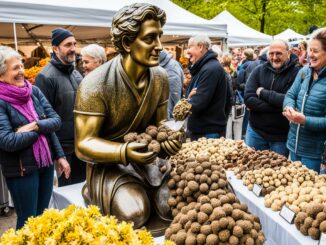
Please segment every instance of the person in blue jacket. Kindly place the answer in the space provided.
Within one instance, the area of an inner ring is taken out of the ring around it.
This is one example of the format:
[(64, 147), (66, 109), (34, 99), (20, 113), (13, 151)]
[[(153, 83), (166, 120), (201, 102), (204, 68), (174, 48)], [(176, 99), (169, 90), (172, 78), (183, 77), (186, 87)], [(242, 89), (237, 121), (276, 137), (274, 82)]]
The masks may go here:
[(300, 161), (309, 168), (319, 172), (322, 159), (323, 148), (326, 137), (326, 28), (324, 27), (314, 32), (311, 37), (308, 53), (310, 62), (309, 66), (303, 67), (299, 72), (293, 84), (286, 94), (283, 105), (283, 115), (287, 118), (290, 123), (290, 128), (287, 141), (287, 146), (290, 151), (292, 161)]
[(159, 58), (160, 66), (164, 68), (168, 74), (169, 86), (169, 95), (167, 117), (168, 121), (173, 119), (173, 109), (176, 104), (182, 97), (184, 75), (181, 64), (172, 57), (172, 55), (165, 50), (161, 50)]
[(59, 171), (63, 171), (68, 179), (70, 172), (70, 166), (64, 157), (64, 153), (55, 132), (60, 128), (61, 120), (38, 88), (31, 85), (28, 81), (24, 80), (24, 69), (21, 55), (9, 47), (0, 46), (0, 164), (17, 213), (17, 222), (16, 229), (21, 228), (24, 224), (28, 217), (40, 215), (48, 206), (52, 192), (54, 171), (53, 160), (57, 161)]

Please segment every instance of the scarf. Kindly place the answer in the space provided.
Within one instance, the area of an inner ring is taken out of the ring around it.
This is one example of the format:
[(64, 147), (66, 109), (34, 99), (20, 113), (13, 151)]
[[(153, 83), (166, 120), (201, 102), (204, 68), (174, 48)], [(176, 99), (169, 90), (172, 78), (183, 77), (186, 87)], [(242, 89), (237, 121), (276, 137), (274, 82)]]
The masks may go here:
[[(39, 118), (34, 106), (31, 94), (32, 94), (32, 86), (29, 82), (25, 80), (25, 87), (19, 87), (0, 81), (0, 99), (1, 99), (7, 102), (20, 113), (30, 122), (37, 121)], [(33, 145), (33, 152), (37, 165), (40, 169), (42, 167), (49, 166), (52, 162), (51, 155), (46, 137), (44, 135), (40, 134), (37, 140)]]

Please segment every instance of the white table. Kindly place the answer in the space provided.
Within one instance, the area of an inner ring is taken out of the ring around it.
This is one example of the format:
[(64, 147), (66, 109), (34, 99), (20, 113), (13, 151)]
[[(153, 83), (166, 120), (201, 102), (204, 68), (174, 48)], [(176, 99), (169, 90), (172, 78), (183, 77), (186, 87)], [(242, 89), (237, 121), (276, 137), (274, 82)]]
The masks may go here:
[[(242, 180), (238, 180), (232, 171), (226, 171), (229, 183), (230, 183), (240, 201), (246, 203), (250, 211), (255, 215), (259, 216), (266, 239), (265, 245), (316, 245), (319, 243), (308, 236), (304, 236), (297, 230), (295, 226), (288, 223), (279, 215), (279, 212), (275, 212), (264, 206), (264, 197), (257, 197), (242, 184)], [(81, 194), (84, 183), (80, 183), (72, 185), (56, 188), (54, 188), (49, 207), (60, 209), (66, 208), (70, 204), (75, 204), (78, 206), (85, 207), (87, 206)], [(163, 244), (164, 240), (164, 237), (158, 237), (154, 239), (156, 244)]]
[(229, 182), (233, 188), (236, 195), (240, 201), (247, 204), (250, 212), (258, 216), (260, 220), (266, 240), (265, 244), (272, 245), (317, 245), (318, 241), (313, 240), (310, 236), (305, 236), (301, 234), (299, 230), (297, 230), (294, 224), (290, 224), (283, 219), (279, 214), (279, 212), (275, 212), (270, 209), (264, 206), (264, 197), (257, 197), (253, 192), (248, 190), (247, 187), (242, 184), (242, 180), (237, 179), (233, 171), (225, 171)]
[(61, 187), (57, 187), (53, 189), (53, 191), (49, 206), (49, 208), (63, 209), (72, 204), (83, 207), (87, 207), (87, 205), (84, 200), (81, 193), (82, 193), (82, 187), (84, 186), (85, 182), (80, 183)]

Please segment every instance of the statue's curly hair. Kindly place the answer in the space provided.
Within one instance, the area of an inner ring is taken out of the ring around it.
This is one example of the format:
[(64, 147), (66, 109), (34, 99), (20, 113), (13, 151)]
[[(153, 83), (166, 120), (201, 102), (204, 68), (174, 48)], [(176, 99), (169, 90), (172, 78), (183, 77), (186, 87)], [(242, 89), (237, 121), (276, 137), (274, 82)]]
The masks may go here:
[(126, 52), (122, 44), (123, 41), (127, 41), (130, 45), (136, 38), (139, 32), (142, 23), (147, 20), (152, 19), (160, 22), (162, 27), (166, 21), (166, 16), (165, 11), (157, 7), (157, 6), (145, 3), (137, 3), (130, 5), (126, 6), (119, 10), (113, 17), (111, 31), (112, 39), (111, 39), (118, 52), (124, 55)]

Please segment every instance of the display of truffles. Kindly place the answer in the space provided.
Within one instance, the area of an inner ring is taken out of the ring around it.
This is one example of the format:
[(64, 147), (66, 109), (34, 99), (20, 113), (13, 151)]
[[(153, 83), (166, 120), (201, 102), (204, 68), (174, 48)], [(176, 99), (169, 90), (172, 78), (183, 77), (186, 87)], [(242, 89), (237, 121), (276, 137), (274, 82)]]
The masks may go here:
[(280, 186), (287, 186), (292, 184), (293, 182), (297, 182), (301, 183), (305, 180), (310, 180), (314, 181), (315, 177), (316, 177), (317, 173), (312, 170), (310, 170), (306, 167), (300, 162), (293, 162), (292, 164), (286, 167), (282, 166), (283, 167), (275, 167), (274, 169), (270, 168), (263, 168), (256, 170), (251, 171), (247, 171), (243, 178), (243, 184), (247, 186), (249, 190), (252, 190), (255, 183), (256, 184), (260, 185), (264, 188), (263, 191), (263, 195), (267, 194), (273, 191)]
[(221, 138), (217, 139), (210, 139), (202, 138), (197, 141), (189, 142), (182, 145), (182, 149), (174, 156), (170, 158), (171, 163), (178, 164), (184, 163), (186, 158), (195, 158), (199, 155), (204, 155), (208, 156), (210, 162), (219, 165), (223, 166), (224, 169), (228, 169), (236, 166), (236, 162), (239, 156), (245, 151), (249, 149), (242, 140), (235, 141), (230, 139)]
[(172, 211), (173, 220), (170, 226), (166, 231), (165, 236), (177, 244), (262, 244), (265, 240), (258, 217), (249, 213), (246, 204), (240, 203), (236, 196), (228, 189), (228, 183), (225, 173), (226, 169), (233, 170), (238, 178), (242, 179), (244, 184), (252, 191), (254, 183), (263, 186), (262, 192), (265, 197), (265, 206), (275, 211), (281, 210), (282, 206), (286, 205), (296, 213), (295, 224), (303, 235), (308, 235), (317, 240), (322, 232), (326, 232), (326, 175), (320, 175), (304, 166), (301, 162), (291, 162), (285, 157), (269, 150), (257, 151), (248, 147), (241, 141), (236, 141), (222, 138), (216, 139), (201, 138), (197, 141), (185, 143), (179, 153), (171, 157), (172, 171), (167, 184), (170, 190), (170, 197), (167, 202)]
[(237, 159), (236, 166), (233, 168), (234, 172), (238, 179), (241, 179), (245, 175), (247, 171), (253, 170), (257, 170), (262, 168), (266, 169), (269, 168), (273, 169), (282, 166), (289, 166), (292, 162), (285, 157), (275, 152), (267, 150), (260, 151), (256, 151), (252, 149), (245, 149), (247, 150), (242, 152)]
[(185, 120), (187, 116), (191, 114), (191, 110), (192, 106), (188, 101), (189, 100), (182, 98), (184, 99), (179, 100), (176, 104), (173, 110), (172, 114), (175, 121), (181, 121)]
[[(279, 186), (276, 190), (265, 196), (265, 206), (275, 211), (281, 210), (282, 206), (285, 204), (292, 210), (296, 213), (303, 211), (312, 203), (326, 203), (326, 185), (325, 181), (316, 174), (312, 179), (310, 174), (306, 173), (298, 178), (294, 177), (293, 184), (286, 186)], [(298, 172), (303, 172), (298, 170)], [(309, 179), (315, 180), (313, 181)], [(301, 180), (306, 179), (303, 181)]]

